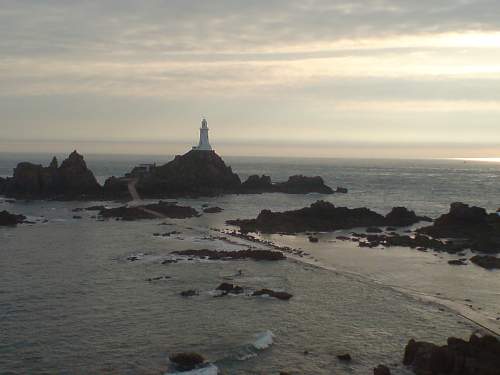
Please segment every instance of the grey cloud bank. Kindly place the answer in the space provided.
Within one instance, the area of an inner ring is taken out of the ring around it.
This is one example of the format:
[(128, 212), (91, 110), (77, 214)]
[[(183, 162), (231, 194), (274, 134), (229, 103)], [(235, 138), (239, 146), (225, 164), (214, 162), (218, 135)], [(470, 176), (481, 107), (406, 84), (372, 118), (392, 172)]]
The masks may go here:
[[(103, 141), (120, 142), (158, 140), (181, 142), (189, 140), (203, 114), (208, 116), (220, 142), (304, 142), (304, 151), (313, 149), (318, 141), (339, 142), (359, 142), (359, 147), (366, 147), (366, 140), (378, 143), (380, 149), (398, 143), (441, 144), (439, 151), (454, 156), (495, 154), (494, 147), (486, 149), (482, 145), (500, 144), (496, 129), (500, 110), (500, 18), (500, 4), (496, 1), (208, 1), (22, 1), (2, 1), (0, 12), (0, 151), (10, 149), (9, 142), (38, 139), (73, 142), (95, 140), (98, 134)], [(347, 156), (359, 155), (359, 150), (344, 147), (342, 152)], [(273, 147), (256, 149), (256, 153), (272, 153)], [(466, 145), (457, 152), (456, 142)], [(405, 156), (402, 148), (394, 156)]]

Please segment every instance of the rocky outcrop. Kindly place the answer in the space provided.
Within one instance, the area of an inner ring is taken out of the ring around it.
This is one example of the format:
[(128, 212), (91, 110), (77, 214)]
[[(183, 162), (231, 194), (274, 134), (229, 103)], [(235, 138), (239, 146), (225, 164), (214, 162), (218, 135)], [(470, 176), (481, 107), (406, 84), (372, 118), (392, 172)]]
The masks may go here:
[(449, 212), (436, 219), (433, 225), (418, 229), (418, 232), (424, 234), (437, 238), (447, 238), (460, 239), (464, 241), (464, 247), (469, 248), (474, 251), (489, 253), (500, 253), (500, 216), (495, 213), (488, 214), (484, 208), (474, 207), (461, 203), (452, 203)]
[(236, 220), (229, 220), (228, 224), (239, 226), (242, 232), (285, 233), (294, 233), (310, 231), (333, 231), (341, 229), (347, 229), (359, 227), (384, 226), (390, 221), (393, 225), (407, 224), (406, 222), (394, 220), (393, 210), (385, 217), (377, 213), (366, 208), (361, 208), (351, 209), (344, 207), (337, 207), (330, 202), (318, 201), (308, 207), (297, 210), (281, 212), (273, 212), (269, 210), (262, 210), (256, 219)]
[(15, 226), (22, 223), (27, 219), (24, 215), (18, 215), (10, 213), (9, 212), (4, 210), (0, 212), (0, 226)]
[(103, 186), (103, 193), (109, 196), (118, 197), (125, 196), (129, 194), (128, 187), (128, 181), (125, 179), (113, 176), (106, 179), (106, 180)]
[(468, 341), (452, 337), (447, 340), (447, 345), (439, 346), (432, 343), (410, 340), (405, 349), (404, 358), (403, 363), (413, 369), (416, 375), (498, 375), (500, 370), (500, 343), (497, 338), (488, 335), (484, 336), (472, 335)]
[(304, 194), (311, 193), (332, 194), (333, 190), (325, 184), (323, 179), (319, 176), (311, 177), (300, 175), (295, 175), (290, 177), (286, 182), (278, 183), (274, 185), (277, 191), (290, 194)]
[(247, 178), (247, 180), (242, 183), (241, 187), (242, 191), (252, 192), (256, 193), (265, 192), (273, 192), (273, 185), (270, 176), (264, 175), (261, 176), (257, 175), (252, 175)]
[(6, 179), (5, 179), (1, 177), (0, 178), (0, 194), (3, 194), (5, 187), (6, 183)]
[(192, 150), (185, 154), (176, 156), (172, 161), (164, 165), (152, 168), (149, 173), (140, 178), (136, 186), (141, 196), (174, 195), (213, 195), (235, 191), (240, 187), (241, 182), (237, 174), (233, 173), (231, 167), (227, 166), (219, 155), (212, 151), (202, 151)]
[(176, 370), (181, 371), (188, 371), (192, 370), (201, 365), (205, 362), (205, 358), (201, 355), (197, 353), (191, 352), (184, 353), (179, 353), (173, 354), (169, 356), (169, 360), (176, 366)]
[(391, 375), (391, 371), (390, 370), (387, 366), (383, 365), (378, 365), (373, 371), (373, 375)]
[(215, 250), (203, 249), (201, 250), (190, 250), (174, 251), (173, 254), (184, 256), (208, 259), (213, 260), (239, 260), (244, 259), (263, 260), (274, 261), (287, 259), (281, 251), (263, 250), (254, 250), (252, 249), (236, 251), (221, 251)]
[(122, 220), (129, 221), (144, 219), (153, 219), (163, 217), (182, 219), (199, 216), (199, 213), (191, 207), (187, 206), (181, 206), (161, 201), (158, 203), (139, 206), (123, 206), (115, 208), (106, 209), (106, 208), (100, 210), (99, 215), (104, 218), (118, 218)]
[(101, 192), (101, 188), (92, 172), (88, 169), (82, 156), (75, 151), (59, 166), (55, 156), (48, 167), (27, 162), (23, 162), (18, 164), (14, 171), (13, 177), (8, 179), (4, 184), (4, 193), (9, 196), (35, 198), (56, 198), (77, 199), (86, 196), (93, 196), (97, 195)]
[(385, 218), (387, 226), (395, 227), (399, 227), (408, 226), (415, 224), (422, 221), (427, 221), (431, 222), (432, 219), (422, 216), (417, 216), (415, 212), (411, 211), (404, 207), (394, 207), (389, 214), (387, 214)]
[(269, 289), (265, 288), (253, 292), (251, 296), (268, 296), (282, 300), (288, 300), (293, 297), (293, 295), (289, 293), (281, 291), (276, 291)]
[(496, 256), (484, 255), (485, 256), (480, 255), (476, 255), (471, 258), (470, 259), (471, 262), (483, 268), (490, 270), (496, 269), (500, 269), (500, 258), (494, 257)]
[(208, 207), (203, 209), (203, 212), (206, 213), (219, 213), (223, 211), (223, 209), (219, 207), (215, 206), (213, 207)]
[(240, 190), (244, 193), (269, 193), (278, 192), (290, 194), (304, 194), (311, 193), (332, 194), (333, 190), (325, 184), (323, 179), (319, 176), (311, 177), (300, 175), (296, 175), (289, 177), (287, 181), (284, 182), (272, 183), (270, 177), (265, 175), (260, 176), (256, 175), (250, 175), (246, 181), (241, 184)]

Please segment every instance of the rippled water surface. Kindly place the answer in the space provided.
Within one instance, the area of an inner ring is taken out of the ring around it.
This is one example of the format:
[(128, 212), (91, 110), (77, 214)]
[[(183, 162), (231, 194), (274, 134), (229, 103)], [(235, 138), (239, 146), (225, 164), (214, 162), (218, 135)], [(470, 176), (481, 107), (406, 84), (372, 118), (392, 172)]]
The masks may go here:
[[(219, 233), (210, 228), (225, 229), (224, 219), (255, 216), (262, 208), (281, 210), (302, 207), (320, 198), (351, 207), (366, 206), (385, 214), (394, 205), (404, 205), (426, 215), (435, 216), (446, 211), (450, 201), (463, 201), (493, 210), (500, 206), (500, 165), (451, 161), (397, 161), (238, 159), (226, 159), (242, 177), (255, 173), (265, 173), (280, 181), (293, 174), (322, 175), (330, 186), (348, 186), (350, 194), (326, 196), (316, 195), (294, 196), (279, 194), (235, 196), (179, 201), (199, 209), (205, 203), (222, 206), (225, 212), (183, 220), (168, 220), (169, 226), (158, 225), (162, 220), (133, 222), (97, 221), (84, 211), (80, 220), (74, 219), (72, 209), (93, 203), (63, 202), (1, 202), (0, 209), (26, 214), (33, 219), (47, 218), (48, 222), (0, 229), (0, 374), (160, 374), (167, 371), (169, 353), (188, 350), (202, 353), (226, 374), (276, 374), (284, 370), (305, 374), (366, 374), (379, 363), (390, 364), (397, 374), (406, 372), (399, 366), (405, 343), (412, 337), (442, 342), (451, 334), (464, 337), (479, 327), (455, 312), (418, 295), (435, 296), (466, 305), (465, 299), (471, 300), (476, 312), (493, 323), (500, 314), (500, 273), (484, 271), (472, 265), (457, 269), (446, 264), (447, 257), (403, 249), (365, 250), (335, 240), (334, 235), (321, 234), (319, 244), (309, 244), (304, 236), (269, 236), (274, 242), (303, 248), (313, 256), (306, 263), (291, 259), (278, 262), (233, 261), (229, 262), (185, 261), (174, 264), (160, 264), (173, 250), (194, 248), (237, 249), (250, 245), (239, 240), (240, 245), (206, 238)], [(247, 293), (262, 287), (288, 291), (295, 296), (289, 301), (243, 295), (214, 298), (213, 289), (224, 280), (246, 287)], [(157, 159), (89, 156), (88, 163), (101, 181), (109, 175), (120, 175), (137, 163)], [(4, 155), (0, 159), (0, 175), (9, 175), (16, 162), (22, 159), (47, 162), (51, 158), (47, 156)], [(268, 330), (274, 334), (274, 344), (259, 351), (251, 344)], [(337, 361), (336, 355), (346, 352), (352, 354), (353, 362), (346, 364)], [(196, 288), (200, 295), (183, 299), (178, 292)], [(153, 233), (178, 230), (180, 235), (160, 238)], [(169, 277), (152, 283), (146, 279), (159, 276)], [(131, 262), (126, 257), (140, 253), (139, 259)]]

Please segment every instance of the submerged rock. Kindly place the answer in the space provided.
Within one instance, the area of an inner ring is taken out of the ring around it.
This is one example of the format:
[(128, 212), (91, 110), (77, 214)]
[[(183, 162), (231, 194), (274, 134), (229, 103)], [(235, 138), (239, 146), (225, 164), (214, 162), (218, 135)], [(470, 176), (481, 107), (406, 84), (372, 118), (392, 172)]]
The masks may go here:
[(236, 251), (221, 251), (215, 250), (203, 249), (201, 250), (189, 250), (175, 251), (171, 254), (200, 258), (204, 258), (212, 260), (234, 260), (243, 259), (264, 260), (268, 260), (273, 261), (286, 259), (283, 253), (279, 251), (265, 250), (254, 250), (252, 249)]
[(490, 335), (480, 336), (473, 334), (468, 341), (451, 337), (447, 341), (447, 345), (441, 346), (426, 342), (419, 342), (412, 339), (408, 343), (405, 349), (403, 364), (411, 367), (417, 375), (494, 375), (499, 374), (500, 364), (500, 341), (496, 338)]
[(390, 369), (386, 366), (384, 365), (378, 365), (375, 369), (374, 367), (373, 374), (376, 375), (391, 375)]
[(191, 352), (185, 352), (173, 354), (169, 356), (169, 360), (175, 365), (178, 370), (183, 371), (188, 371), (194, 369), (205, 362), (205, 358), (201, 355), (197, 353)]
[(223, 209), (219, 207), (215, 206), (216, 207), (212, 207), (204, 208), (203, 211), (205, 213), (219, 213), (223, 211)]
[(200, 215), (194, 208), (186, 206), (180, 206), (166, 202), (161, 201), (157, 203), (139, 206), (124, 206), (108, 209), (104, 208), (99, 211), (100, 216), (104, 218), (119, 218), (123, 220), (129, 221), (143, 219), (153, 219), (163, 217), (182, 219), (198, 216)]
[(223, 292), (223, 295), (230, 294), (228, 293), (236, 294), (240, 294), (244, 292), (244, 289), (240, 286), (229, 283), (222, 283), (215, 289)]
[(0, 212), (0, 226), (15, 226), (18, 224), (24, 223), (26, 219), (25, 215), (21, 215), (13, 214), (5, 210), (4, 210)]
[(199, 294), (198, 291), (190, 289), (190, 290), (183, 291), (179, 294), (184, 297), (188, 297), (195, 296)]
[(292, 294), (286, 292), (280, 291), (276, 291), (269, 289), (264, 288), (253, 292), (252, 296), (259, 296), (266, 295), (282, 300), (288, 300), (293, 297)]
[(500, 258), (493, 256), (486, 255), (482, 256), (481, 255), (477, 255), (469, 259), (471, 262), (483, 268), (490, 270), (496, 269), (500, 269)]
[(343, 354), (337, 355), (337, 358), (342, 361), (351, 361), (352, 359), (349, 353), (347, 353)]

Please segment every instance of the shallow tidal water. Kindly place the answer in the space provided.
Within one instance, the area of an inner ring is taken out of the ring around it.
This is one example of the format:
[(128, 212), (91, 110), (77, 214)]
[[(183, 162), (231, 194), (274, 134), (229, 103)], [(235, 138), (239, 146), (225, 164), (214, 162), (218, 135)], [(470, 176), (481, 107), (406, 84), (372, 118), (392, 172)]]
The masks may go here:
[[(270, 173), (277, 180), (296, 173), (324, 176), (328, 184), (351, 188), (350, 194), (293, 196), (281, 194), (234, 196), (178, 201), (200, 209), (206, 203), (224, 208), (224, 212), (186, 220), (96, 221), (91, 212), (78, 213), (83, 219), (73, 219), (72, 208), (90, 206), (93, 202), (1, 202), (0, 207), (39, 220), (36, 224), (0, 229), (0, 374), (161, 374), (168, 371), (168, 354), (179, 351), (195, 351), (203, 354), (225, 374), (276, 374), (284, 370), (299, 374), (365, 374), (380, 363), (388, 364), (396, 375), (408, 373), (401, 365), (404, 346), (410, 338), (444, 343), (448, 336), (466, 337), (480, 327), (451, 309), (420, 296), (429, 295), (467, 305), (470, 298), (476, 312), (494, 324), (500, 311), (499, 285), (500, 273), (482, 270), (472, 265), (457, 268), (446, 265), (447, 257), (395, 248), (389, 250), (357, 249), (353, 244), (335, 241), (336, 234), (321, 234), (319, 244), (309, 244), (305, 236), (269, 236), (274, 242), (304, 249), (312, 255), (308, 258), (275, 262), (236, 261), (225, 262), (184, 260), (174, 264), (161, 264), (176, 249), (240, 249), (250, 244), (238, 239), (240, 245), (206, 238), (221, 235), (211, 228), (228, 229), (224, 222), (228, 218), (253, 217), (263, 208), (281, 210), (302, 207), (320, 198), (351, 207), (366, 206), (385, 214), (393, 205), (404, 205), (424, 215), (436, 216), (446, 211), (450, 202), (458, 200), (494, 209), (500, 201), (497, 186), (500, 167), (496, 165), (466, 165), (456, 162), (412, 162), (389, 165), (356, 161), (313, 162), (300, 160), (290, 164), (276, 161), (228, 160), (242, 177), (254, 173)], [(263, 287), (290, 292), (295, 296), (289, 301), (243, 295), (215, 298), (213, 291), (224, 280), (243, 286), (247, 293)], [(114, 164), (90, 158), (88, 162), (102, 179), (110, 174), (121, 174), (121, 168)], [(189, 288), (199, 290), (199, 296), (183, 298), (178, 293)], [(338, 361), (335, 355), (349, 352), (354, 359), (349, 364)], [(175, 230), (181, 233), (170, 237), (159, 237), (152, 234)], [(274, 335), (272, 345), (255, 345), (259, 340), (267, 343), (270, 335)], [(1, 165), (7, 171), (11, 162), (6, 158)], [(146, 279), (160, 276), (169, 278), (150, 282)], [(126, 258), (136, 254), (139, 259), (132, 262)]]

